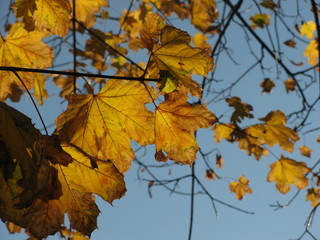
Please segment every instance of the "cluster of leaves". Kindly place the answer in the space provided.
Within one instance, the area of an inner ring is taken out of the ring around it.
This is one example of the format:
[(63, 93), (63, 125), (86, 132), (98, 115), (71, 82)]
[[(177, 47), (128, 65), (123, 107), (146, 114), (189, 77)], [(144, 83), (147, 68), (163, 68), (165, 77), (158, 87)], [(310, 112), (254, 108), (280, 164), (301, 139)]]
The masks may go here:
[[(98, 207), (95, 202), (94, 193), (109, 203), (125, 194), (124, 174), (130, 167), (135, 154), (130, 142), (135, 141), (141, 146), (155, 145), (155, 160), (163, 162), (169, 159), (177, 163), (193, 165), (200, 149), (195, 134), (198, 129), (210, 127), (219, 120), (201, 100), (205, 77), (201, 86), (192, 75), (206, 76), (213, 68), (213, 46), (207, 43), (208, 37), (222, 33), (221, 25), (215, 24), (219, 16), (216, 1), (200, 0), (189, 1), (143, 0), (136, 10), (125, 10), (118, 20), (123, 33), (104, 32), (95, 27), (98, 12), (102, 19), (111, 18), (105, 8), (109, 4), (104, 0), (31, 0), (16, 0), (11, 7), (17, 21), (7, 27), (8, 34), (0, 39), (0, 66), (11, 68), (0, 72), (0, 218), (9, 225), (25, 228), (32, 237), (41, 238), (60, 232), (63, 236), (75, 239), (90, 235), (97, 227)], [(219, 122), (211, 128), (217, 143), (224, 139), (232, 143), (237, 142), (239, 149), (244, 150), (258, 160), (269, 154), (269, 149), (276, 145), (290, 154), (299, 138), (297, 130), (289, 127), (284, 113), (278, 110), (271, 111), (257, 123), (249, 126), (241, 126), (242, 121), (254, 118), (252, 106), (233, 96), (225, 99), (228, 105), (234, 109), (228, 123)], [(74, 43), (71, 49), (74, 56), (73, 71), (67, 70), (68, 76), (54, 75), (54, 83), (61, 88), (60, 96), (68, 100), (67, 109), (56, 118), (56, 129), (51, 135), (42, 133), (36, 129), (29, 118), (5, 103), (7, 99), (18, 103), (22, 94), (31, 92), (41, 106), (48, 97), (45, 81), (52, 76), (44, 75), (41, 70), (52, 67), (56, 57), (52, 48), (43, 41), (48, 37), (53, 40), (66, 38), (73, 33)], [(290, 192), (290, 183), (303, 190), (310, 184), (307, 175), (313, 171), (305, 163), (282, 156), (270, 165), (267, 181), (274, 182), (280, 193)], [(319, 54), (318, 40), (315, 34), (316, 24), (311, 21), (301, 25), (299, 33), (310, 40), (304, 53), (313, 69), (318, 63)], [(180, 19), (190, 18), (194, 27), (200, 31), (191, 38), (188, 33), (169, 24), (164, 20), (175, 13)], [(230, 183), (229, 188), (239, 201), (248, 193), (253, 193), (248, 180), (242, 174), (238, 180)], [(251, 15), (250, 31), (263, 30), (269, 26), (271, 16), (265, 13)], [(135, 51), (143, 49), (149, 53), (147, 63), (136, 63), (128, 57), (128, 49)], [(307, 189), (307, 199), (315, 206), (319, 205), (320, 193), (317, 187)], [(83, 50), (76, 47), (76, 32), (89, 34)], [(260, 84), (264, 93), (269, 93), (276, 86), (269, 77)], [(286, 91), (293, 91), (299, 86), (293, 76), (284, 82)], [(263, 1), (260, 5), (265, 9), (276, 11), (279, 6), (272, 1)], [(207, 169), (205, 178), (214, 180), (218, 177), (212, 169)], [(302, 155), (310, 157), (311, 149), (301, 145), (300, 150)], [(116, 73), (106, 80), (101, 73), (111, 69)], [(66, 213), (74, 233), (63, 226)], [(223, 156), (217, 155), (217, 169), (223, 166)], [(79, 75), (85, 80), (84, 88), (79, 91)], [(292, 48), (296, 46), (292, 39), (284, 43)], [(94, 69), (86, 74), (78, 73), (82, 70)], [(199, 99), (195, 105), (190, 103), (191, 98)], [(313, 173), (314, 178), (319, 178), (317, 173)], [(159, 10), (163, 16), (154, 13)], [(93, 77), (92, 71), (99, 72)], [(154, 182), (149, 182), (150, 189)]]

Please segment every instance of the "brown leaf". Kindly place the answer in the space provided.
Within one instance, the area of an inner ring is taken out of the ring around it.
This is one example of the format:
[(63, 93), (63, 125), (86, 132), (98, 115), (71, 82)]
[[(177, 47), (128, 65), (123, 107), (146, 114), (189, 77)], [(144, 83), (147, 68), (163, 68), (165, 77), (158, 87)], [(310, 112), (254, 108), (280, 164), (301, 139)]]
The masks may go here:
[(235, 196), (238, 200), (242, 200), (245, 194), (247, 193), (251, 194), (252, 193), (252, 189), (249, 186), (249, 179), (244, 178), (244, 177), (245, 176), (241, 175), (238, 180), (238, 182), (231, 182), (229, 186), (230, 192), (234, 192), (236, 194)]
[(273, 81), (269, 78), (265, 78), (263, 82), (260, 85), (260, 86), (262, 89), (262, 93), (271, 93), (272, 90), (275, 85)]

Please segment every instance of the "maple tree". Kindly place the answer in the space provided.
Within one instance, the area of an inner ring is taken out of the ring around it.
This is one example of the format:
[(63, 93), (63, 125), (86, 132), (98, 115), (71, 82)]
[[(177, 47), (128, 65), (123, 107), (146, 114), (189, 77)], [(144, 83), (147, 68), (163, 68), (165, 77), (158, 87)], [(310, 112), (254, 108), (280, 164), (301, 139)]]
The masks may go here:
[[(152, 188), (159, 185), (174, 193), (188, 195), (191, 199), (191, 213), (188, 239), (192, 238), (194, 200), (197, 188), (210, 199), (216, 212), (215, 202), (246, 213), (252, 213), (214, 197), (207, 187), (214, 182), (227, 179), (230, 183), (224, 187), (239, 200), (256, 191), (249, 185), (255, 180), (247, 178), (247, 173), (240, 173), (231, 180), (222, 176), (225, 162), (230, 162), (223, 150), (218, 149), (221, 144), (237, 143), (238, 148), (259, 161), (272, 160), (265, 175), (266, 182), (275, 182), (275, 188), (282, 194), (298, 189), (312, 207), (310, 220), (319, 205), (320, 162), (313, 158), (318, 150), (310, 146), (310, 140), (319, 130), (318, 122), (313, 120), (318, 110), (320, 94), (314, 90), (320, 80), (319, 68), (320, 50), (319, 40), (320, 28), (319, 18), (320, 6), (313, 0), (309, 4), (308, 19), (304, 18), (297, 2), (295, 23), (289, 23), (284, 1), (252, 1), (252, 6), (241, 0), (236, 3), (230, 1), (198, 0), (187, 1), (159, 0), (129, 1), (130, 5), (122, 8), (113, 16), (113, 0), (14, 0), (8, 8), (8, 13), (2, 20), (0, 43), (0, 217), (11, 233), (19, 232), (22, 227), (31, 238), (41, 239), (57, 233), (67, 239), (88, 239), (98, 226), (97, 221), (100, 211), (95, 201), (95, 194), (110, 204), (125, 195), (126, 187), (124, 177), (133, 164), (138, 164), (139, 174), (147, 174), (151, 179), (145, 178), (150, 196)], [(189, 165), (190, 174), (163, 180), (153, 174), (153, 163), (162, 169), (171, 165)], [(64, 102), (63, 110), (52, 119), (54, 130), (50, 131), (41, 111), (54, 94), (59, 95), (55, 103)], [(246, 54), (251, 56), (250, 60), (239, 60), (230, 48), (240, 48), (229, 35), (237, 25), (240, 29), (242, 39), (246, 39)], [(295, 96), (295, 106), (281, 107), (279, 101), (272, 101), (273, 91), (279, 91), (282, 98)], [(29, 99), (37, 114), (33, 115), (16, 109), (25, 97)], [(183, 179), (191, 179), (191, 191), (185, 193), (177, 190), (177, 186)], [(154, 163), (146, 162), (138, 155), (140, 148), (153, 153)], [(240, 84), (254, 69), (260, 68), (260, 75), (254, 74), (256, 83)], [(200, 137), (205, 130), (210, 136), (211, 142), (206, 144), (213, 149), (205, 151)], [(223, 81), (230, 76), (227, 70), (236, 72), (237, 77), (229, 81)], [(262, 98), (263, 108), (256, 110), (258, 96)], [(183, 29), (187, 19), (192, 35)], [(301, 236), (308, 234), (313, 237), (308, 225)], [(198, 165), (202, 167), (202, 176), (197, 174)], [(33, 125), (35, 121), (41, 122), (41, 127)], [(184, 24), (174, 24), (180, 19)], [(285, 207), (278, 203), (275, 208)], [(56, 91), (52, 83), (61, 90)]]

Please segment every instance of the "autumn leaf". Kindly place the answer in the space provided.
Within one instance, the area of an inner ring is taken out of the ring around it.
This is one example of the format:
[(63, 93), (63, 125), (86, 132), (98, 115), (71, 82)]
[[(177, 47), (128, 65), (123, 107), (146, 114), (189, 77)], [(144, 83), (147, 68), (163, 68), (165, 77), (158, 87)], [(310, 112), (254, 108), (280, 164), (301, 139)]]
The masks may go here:
[(234, 124), (228, 123), (226, 124), (217, 124), (212, 127), (212, 130), (215, 131), (214, 137), (215, 141), (215, 142), (219, 143), (222, 139), (225, 139), (229, 141), (233, 142), (234, 140), (232, 135), (236, 127)]
[[(101, 7), (107, 7), (107, 1), (105, 0), (77, 0), (76, 2), (75, 0), (76, 6), (76, 19), (84, 24), (86, 27), (91, 28), (95, 23), (96, 19), (95, 14), (99, 12)], [(71, 5), (73, 8), (73, 1), (71, 1)]]
[(304, 146), (300, 146), (299, 148), (301, 155), (305, 156), (306, 157), (310, 158), (311, 156), (312, 149), (308, 148), (307, 146), (303, 145)]
[(40, 31), (49, 30), (52, 34), (56, 34), (63, 38), (68, 31), (68, 27), (71, 17), (71, 8), (70, 4), (68, 0), (17, 0), (13, 6), (14, 11), (17, 18), (22, 18), (25, 24), (25, 28), (29, 31), (37, 30)]
[(205, 178), (208, 180), (214, 180), (218, 177), (217, 176), (213, 170), (206, 170)]
[(173, 14), (171, 13), (176, 13), (179, 18), (181, 19), (185, 19), (189, 17), (189, 12), (185, 3), (185, 2), (180, 1), (164, 0), (144, 0), (144, 2), (148, 2), (155, 6), (157, 9), (161, 9), (161, 13), (162, 11), (165, 15), (166, 16), (170, 16)]
[(160, 36), (160, 31), (164, 28), (165, 24), (164, 20), (160, 15), (153, 13), (151, 13), (146, 16), (144, 25), (140, 31), (140, 38), (141, 44), (143, 48), (147, 48), (148, 50), (152, 51), (154, 44), (157, 44), (159, 40)]
[(190, 6), (191, 10), (191, 21), (197, 29), (201, 30), (202, 32), (206, 32), (207, 30), (213, 22), (217, 19), (219, 15), (216, 2), (212, 0), (192, 0)]
[(297, 84), (296, 81), (295, 81), (291, 78), (289, 78), (284, 81), (286, 82), (284, 82), (287, 93), (290, 91), (295, 91), (295, 88)]
[(244, 177), (245, 176), (241, 175), (238, 180), (238, 182), (231, 182), (229, 186), (230, 192), (234, 192), (236, 194), (235, 196), (238, 200), (242, 200), (245, 194), (247, 193), (251, 194), (252, 193), (252, 189), (249, 186), (249, 179), (244, 178)]
[(241, 122), (245, 117), (249, 118), (253, 118), (253, 115), (249, 112), (253, 110), (252, 106), (246, 103), (241, 102), (241, 99), (238, 97), (233, 97), (231, 98), (227, 98), (226, 101), (231, 108), (232, 106), (235, 110), (232, 114), (231, 119), (230, 117), (231, 122), (236, 123), (236, 122), (241, 123)]
[(74, 85), (74, 77), (70, 75), (66, 77), (62, 77), (60, 74), (60, 76), (54, 77), (53, 81), (57, 86), (61, 88), (61, 90), (59, 96), (61, 97), (65, 97), (73, 93)]
[(208, 108), (204, 105), (197, 105), (193, 106), (187, 103), (187, 94), (175, 91), (165, 95), (165, 101), (159, 104), (156, 110), (156, 124), (155, 128), (156, 144), (156, 152), (162, 151), (166, 152), (168, 157), (176, 162), (184, 164), (192, 164), (196, 158), (196, 154), (199, 149), (195, 137), (194, 132), (200, 128), (208, 128), (217, 121), (216, 116), (208, 110)]
[(308, 186), (308, 180), (305, 175), (305, 174), (311, 171), (306, 165), (306, 163), (302, 162), (298, 162), (294, 160), (281, 156), (281, 158), (276, 162), (270, 165), (270, 170), (268, 174), (267, 181), (276, 183), (276, 187), (280, 192), (284, 194), (290, 191), (290, 184), (294, 184), (298, 189), (302, 189)]
[(320, 196), (319, 189), (317, 188), (311, 188), (307, 189), (306, 201), (310, 201), (311, 202), (311, 206), (315, 207), (319, 204), (319, 200)]
[(69, 102), (68, 109), (57, 118), (57, 126), (62, 142), (73, 144), (91, 156), (103, 160), (111, 160), (120, 172), (125, 172), (130, 167), (131, 161), (134, 157), (133, 151), (130, 147), (130, 140), (134, 140), (143, 145), (152, 144), (154, 141), (154, 114), (144, 107), (145, 104), (152, 102), (151, 95), (154, 100), (156, 97), (155, 90), (137, 81), (116, 80), (110, 79), (98, 94), (86, 95), (71, 95), (67, 98)]
[(182, 85), (189, 89), (191, 93), (196, 96), (200, 96), (201, 89), (197, 83), (191, 79), (191, 74), (205, 75), (212, 70), (213, 64), (213, 60), (208, 54), (205, 49), (195, 48), (190, 46), (191, 37), (185, 32), (168, 25), (162, 29), (160, 37), (161, 44), (155, 44), (152, 53), (148, 67), (148, 74), (152, 77), (159, 77), (160, 73), (165, 72), (171, 80), (171, 83), (177, 86)]
[(300, 34), (301, 36), (305, 36), (309, 39), (312, 39), (314, 36), (314, 32), (316, 29), (316, 25), (313, 21), (309, 21), (309, 22), (303, 24), (300, 29)]
[(270, 15), (266, 14), (256, 14), (250, 17), (251, 22), (252, 20), (251, 27), (254, 29), (261, 28), (259, 29), (264, 29), (264, 27), (270, 25)]
[(296, 42), (293, 40), (291, 39), (286, 41), (283, 43), (289, 47), (294, 48), (296, 47)]
[[(50, 66), (53, 57), (51, 48), (49, 47), (41, 41), (46, 35), (45, 33), (33, 31), (28, 33), (24, 28), (22, 23), (16, 23), (11, 26), (9, 34), (6, 38), (0, 38), (0, 65), (3, 66), (22, 67), (40, 69)], [(0, 71), (0, 101), (4, 101), (7, 96), (11, 93), (12, 89), (17, 86), (24, 90), (25, 88), (16, 76), (12, 72), (6, 71)], [(34, 79), (43, 77), (37, 73), (25, 72), (20, 72), (19, 75), (28, 89), (32, 88), (34, 84)]]
[(222, 156), (219, 154), (217, 154), (216, 157), (216, 167), (220, 169), (223, 165), (224, 164), (224, 160)]
[(264, 1), (260, 3), (260, 5), (268, 9), (270, 9), (274, 11), (275, 9), (280, 7), (278, 3), (277, 5), (273, 0), (262, 0)]
[(262, 89), (262, 93), (271, 93), (272, 90), (275, 85), (273, 81), (269, 78), (265, 78), (263, 82), (260, 85), (260, 86)]
[(318, 41), (315, 39), (311, 41), (310, 42), (306, 48), (304, 52), (304, 57), (308, 57), (308, 63), (313, 66), (317, 65), (318, 61)]
[(45, 81), (47, 77), (48, 76), (36, 75), (36, 78), (34, 80), (34, 92), (33, 94), (36, 99), (37, 99), (38, 103), (40, 106), (43, 105), (43, 101), (44, 99), (47, 100), (48, 98), (48, 92), (45, 87)]
[(209, 52), (213, 51), (211, 49), (211, 46), (208, 42), (207, 44), (208, 36), (205, 35), (198, 32), (193, 36), (193, 40), (194, 46), (199, 48), (203, 48), (207, 49), (208, 53)]
[[(275, 144), (277, 144), (284, 150), (289, 151), (287, 152), (292, 152), (294, 148), (294, 143), (299, 140), (299, 136), (298, 136), (297, 132), (285, 126), (286, 122), (286, 118), (282, 112), (280, 111), (272, 111), (265, 117), (260, 119), (260, 120), (265, 122), (264, 128), (261, 133), (260, 136), (262, 136), (264, 144), (265, 143), (271, 147)], [(259, 137), (259, 135), (256, 136)]]

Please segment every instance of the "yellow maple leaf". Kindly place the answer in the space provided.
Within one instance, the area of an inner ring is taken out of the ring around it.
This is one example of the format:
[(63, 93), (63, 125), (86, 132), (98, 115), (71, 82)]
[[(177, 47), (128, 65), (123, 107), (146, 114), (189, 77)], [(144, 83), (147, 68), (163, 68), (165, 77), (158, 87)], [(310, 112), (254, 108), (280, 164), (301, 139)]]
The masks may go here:
[(165, 101), (159, 104), (159, 105), (156, 109), (156, 126), (155, 130), (156, 140), (156, 152), (165, 151), (170, 159), (183, 164), (192, 164), (196, 158), (196, 154), (199, 148), (195, 137), (194, 132), (200, 128), (205, 128), (209, 127), (217, 121), (216, 116), (208, 110), (208, 108), (204, 105), (198, 105), (192, 106), (186, 102), (188, 97), (185, 93), (175, 91), (165, 95)]
[(312, 149), (308, 148), (308, 147), (304, 145), (299, 147), (300, 152), (302, 155), (307, 157), (310, 158), (311, 156)]
[(268, 174), (267, 181), (276, 183), (276, 187), (280, 192), (284, 194), (290, 191), (290, 184), (294, 184), (298, 189), (302, 189), (308, 186), (308, 179), (304, 175), (312, 170), (306, 166), (306, 163), (302, 162), (298, 162), (294, 160), (281, 156), (281, 158), (276, 162), (270, 165), (270, 170)]
[[(19, 22), (12, 25), (9, 33), (6, 38), (0, 38), (0, 65), (3, 66), (22, 67), (29, 68), (42, 69), (50, 66), (53, 58), (52, 49), (41, 41), (46, 35), (45, 33), (36, 31), (28, 32), (24, 29), (24, 24)], [(23, 91), (25, 88), (16, 76), (12, 72), (0, 71), (0, 101), (4, 101), (7, 96), (11, 94), (13, 87), (20, 87)], [(19, 72), (19, 75), (28, 89), (32, 88), (34, 84), (34, 79), (43, 77), (41, 74), (28, 72)]]
[[(95, 14), (99, 12), (101, 7), (106, 7), (107, 5), (107, 1), (105, 0), (77, 0), (76, 3), (76, 19), (81, 22), (87, 27), (90, 28), (94, 26), (96, 19)], [(73, 1), (71, 1), (71, 7), (73, 7)]]
[(158, 77), (164, 73), (171, 78), (171, 85), (173, 82), (176, 86), (182, 85), (189, 89), (190, 93), (196, 96), (200, 96), (201, 89), (197, 83), (191, 79), (191, 74), (205, 75), (212, 70), (213, 65), (213, 60), (205, 49), (195, 48), (190, 46), (191, 39), (187, 32), (175, 28), (167, 25), (162, 29), (160, 37), (161, 44), (155, 44), (153, 48), (149, 64), (148, 65), (148, 74), (152, 77)]
[(90, 155), (102, 160), (111, 160), (119, 170), (121, 172), (125, 172), (130, 167), (131, 161), (134, 157), (133, 151), (130, 147), (130, 140), (134, 140), (143, 145), (154, 143), (154, 114), (147, 109), (144, 104), (152, 102), (150, 95), (155, 99), (156, 95), (155, 90), (150, 87), (146, 88), (145, 85), (137, 81), (116, 80), (110, 79), (98, 94), (90, 95), (70, 95), (68, 98), (69, 104), (67, 110), (57, 118), (57, 127), (63, 143), (70, 143), (78, 147)]
[(229, 123), (225, 124), (217, 124), (212, 127), (212, 130), (215, 131), (214, 137), (215, 141), (215, 142), (219, 143), (222, 139), (225, 139), (229, 141), (233, 141), (232, 133), (235, 131), (233, 130), (237, 127), (233, 124)]
[(303, 36), (305, 35), (308, 39), (312, 39), (314, 36), (314, 32), (316, 29), (316, 25), (313, 21), (309, 21), (309, 22), (302, 24), (300, 30), (300, 35)]
[(315, 39), (311, 41), (310, 42), (306, 48), (304, 52), (304, 57), (308, 57), (308, 63), (313, 66), (317, 65), (318, 61), (318, 41)]
[(238, 182), (231, 182), (229, 186), (230, 192), (234, 192), (236, 194), (235, 196), (238, 200), (242, 200), (245, 194), (247, 193), (251, 194), (252, 193), (252, 189), (249, 186), (249, 179), (244, 178), (244, 177), (245, 176), (241, 175), (238, 180)]
[(200, 33), (201, 32), (197, 32), (193, 37), (193, 40), (194, 46), (199, 48), (203, 48), (207, 49), (208, 52), (211, 52), (211, 46), (208, 42), (207, 44), (208, 36), (205, 35)]
[(195, 25), (195, 27), (203, 32), (206, 32), (207, 30), (213, 22), (217, 19), (219, 15), (216, 2), (212, 0), (192, 0), (190, 5), (191, 9), (191, 16), (192, 18), (191, 22)]
[(33, 94), (34, 96), (37, 100), (39, 105), (42, 105), (44, 99), (48, 99), (48, 93), (45, 87), (45, 81), (47, 77), (48, 76), (36, 75), (36, 78), (34, 80), (34, 92)]
[(260, 142), (266, 144), (271, 147), (275, 144), (278, 144), (282, 149), (287, 151), (292, 152), (294, 148), (294, 143), (299, 140), (299, 136), (298, 136), (297, 132), (285, 126), (286, 122), (286, 118), (284, 114), (280, 111), (271, 111), (266, 117), (259, 119), (266, 123), (262, 125), (257, 125), (258, 128), (255, 137), (258, 137)]
[(311, 206), (315, 207), (319, 204), (319, 200), (320, 196), (319, 189), (317, 188), (311, 188), (307, 189), (306, 201), (310, 201), (311, 202)]
[(144, 2), (152, 3), (157, 9), (161, 9), (161, 13), (162, 12), (167, 16), (171, 16), (173, 12), (177, 14), (180, 19), (185, 19), (189, 16), (189, 12), (187, 6), (184, 2), (168, 0), (144, 0)]
[(25, 24), (25, 28), (29, 31), (36, 30), (42, 31), (46, 29), (52, 33), (52, 34), (56, 34), (62, 37), (66, 35), (68, 28), (69, 22), (71, 18), (71, 8), (70, 4), (68, 0), (17, 0), (13, 6), (14, 11), (18, 19), (22, 17)]

